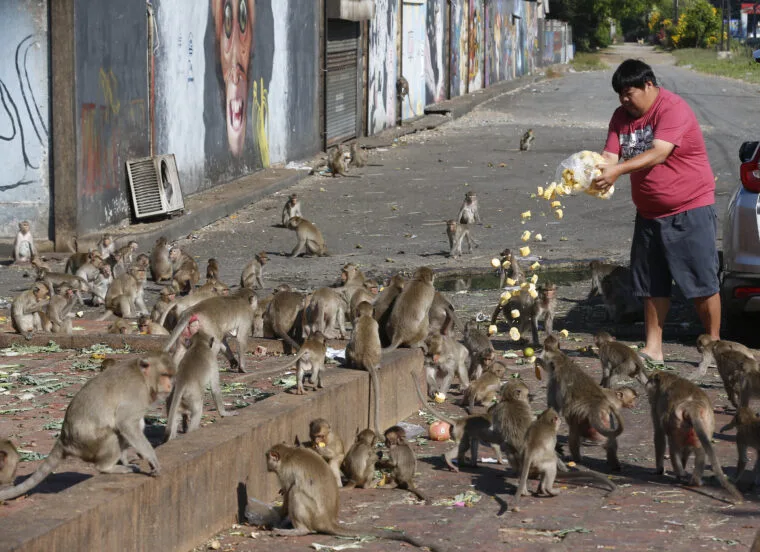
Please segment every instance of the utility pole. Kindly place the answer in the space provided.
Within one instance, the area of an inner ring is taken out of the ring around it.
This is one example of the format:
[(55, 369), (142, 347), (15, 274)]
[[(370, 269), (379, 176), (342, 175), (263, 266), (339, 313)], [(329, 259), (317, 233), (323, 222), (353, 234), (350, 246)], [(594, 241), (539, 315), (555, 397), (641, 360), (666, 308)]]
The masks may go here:
[(720, 36), (719, 51), (724, 51), (724, 40), (725, 18), (726, 13), (725, 6), (725, 0), (721, 0), (721, 27)]
[(728, 27), (727, 38), (727, 50), (731, 50), (731, 17), (732, 13), (731, 0), (726, 0), (727, 8), (727, 23)]
[(677, 26), (679, 14), (678, 4), (679, 0), (674, 0), (674, 11), (673, 24)]

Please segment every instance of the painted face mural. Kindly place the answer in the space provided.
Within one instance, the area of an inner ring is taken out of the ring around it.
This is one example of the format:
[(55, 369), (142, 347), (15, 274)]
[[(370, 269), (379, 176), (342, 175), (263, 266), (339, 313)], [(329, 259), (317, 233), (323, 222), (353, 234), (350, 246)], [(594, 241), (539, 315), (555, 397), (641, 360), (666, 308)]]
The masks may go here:
[(249, 67), (255, 17), (253, 5), (254, 0), (211, 0), (215, 26), (215, 32), (225, 96), (224, 105), (228, 141), (230, 150), (233, 155), (238, 156), (242, 153), (245, 139), (249, 90)]

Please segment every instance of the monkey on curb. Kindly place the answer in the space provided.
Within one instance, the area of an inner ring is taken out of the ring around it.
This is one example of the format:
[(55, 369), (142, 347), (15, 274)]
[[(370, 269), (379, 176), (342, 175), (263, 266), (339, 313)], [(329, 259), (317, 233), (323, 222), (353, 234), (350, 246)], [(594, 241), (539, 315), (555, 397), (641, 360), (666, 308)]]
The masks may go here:
[(382, 347), (380, 340), (378, 323), (373, 317), (372, 305), (366, 301), (359, 303), (356, 309), (356, 317), (353, 322), (353, 328), (350, 340), (346, 348), (345, 357), (349, 366), (369, 372), (371, 380), (373, 397), (373, 414), (375, 430), (375, 435), (379, 435), (380, 397), (381, 392), (377, 373), (380, 365)]
[(634, 378), (645, 386), (648, 380), (646, 367), (640, 356), (628, 346), (615, 340), (608, 332), (599, 331), (594, 338), (594, 342), (597, 348), (602, 368), (602, 379), (600, 385), (608, 389), (613, 385), (613, 381), (619, 376)]
[(391, 342), (390, 346), (384, 351), (391, 351), (403, 345), (410, 347), (421, 347), (425, 349), (424, 341), (428, 334), (429, 322), (429, 311), (434, 300), (435, 290), (433, 286), (434, 278), (434, 272), (428, 267), (419, 267), (415, 271), (411, 280), (407, 283), (396, 299), (387, 326), (387, 332)]
[(287, 224), (287, 228), (296, 232), (297, 242), (289, 257), (297, 257), (302, 254), (321, 256), (330, 256), (326, 248), (324, 238), (321, 232), (316, 225), (309, 221), (300, 217), (292, 217)]
[(282, 226), (286, 227), (289, 220), (294, 217), (302, 217), (301, 207), (301, 203), (297, 193), (291, 193), (283, 208), (281, 220), (282, 220)]
[(34, 240), (31, 231), (31, 227), (29, 221), (23, 221), (18, 224), (18, 231), (14, 239), (13, 248), (13, 259), (15, 263), (24, 263), (31, 262), (32, 258), (36, 257), (38, 253), (34, 244)]
[(50, 297), (48, 305), (45, 313), (40, 313), (43, 330), (49, 332), (66, 334), (70, 335), (73, 331), (72, 324), (72, 319), (77, 315), (71, 312), (78, 300), (74, 290), (66, 286), (61, 286), (58, 293)]
[(465, 197), (461, 208), (455, 220), (455, 222), (462, 224), (469, 225), (478, 223), (478, 225), (482, 223), (479, 213), (477, 194), (473, 191), (469, 191), (465, 193)]
[(406, 281), (401, 274), (394, 274), (385, 288), (379, 292), (373, 303), (373, 308), (374, 312), (373, 316), (379, 325), (381, 342), (385, 348), (390, 344), (391, 340), (387, 328), (393, 308), (398, 297), (406, 285)]
[(297, 382), (296, 394), (301, 395), (305, 394), (303, 382), (304, 383), (305, 374), (309, 371), (309, 378), (315, 392), (319, 388), (323, 388), (322, 379), (322, 373), (324, 366), (326, 351), (325, 336), (318, 331), (313, 333), (302, 344), (294, 358), (287, 363), (282, 369), (287, 369), (294, 365), (297, 366), (296, 376)]
[(12, 485), (15, 479), (16, 472), (20, 456), (12, 442), (8, 439), (0, 438), (0, 489), (8, 485)]
[(152, 475), (159, 475), (160, 467), (154, 450), (143, 433), (144, 417), (150, 405), (167, 396), (172, 390), (175, 367), (167, 354), (149, 354), (133, 360), (122, 362), (105, 370), (86, 382), (73, 398), (66, 411), (59, 436), (52, 450), (40, 467), (22, 483), (6, 490), (0, 491), (0, 501), (16, 498), (34, 488), (53, 471), (62, 460), (68, 457), (77, 457), (86, 462), (94, 463), (101, 473), (133, 473), (135, 467), (128, 464), (126, 454), (128, 447), (133, 447), (142, 458), (148, 461)]
[(340, 468), (345, 456), (345, 449), (342, 440), (332, 429), (329, 423), (323, 418), (319, 418), (311, 421), (309, 427), (309, 431), (311, 446), (327, 463), (336, 480), (337, 486), (342, 487)]

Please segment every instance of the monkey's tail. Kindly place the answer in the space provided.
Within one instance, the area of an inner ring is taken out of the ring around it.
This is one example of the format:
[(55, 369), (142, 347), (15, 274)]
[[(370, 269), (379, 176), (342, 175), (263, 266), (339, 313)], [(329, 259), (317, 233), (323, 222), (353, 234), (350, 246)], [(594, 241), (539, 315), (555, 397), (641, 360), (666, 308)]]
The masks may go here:
[(180, 335), (185, 329), (189, 323), (191, 316), (194, 314), (193, 309), (188, 309), (181, 315), (168, 340), (163, 349), (164, 352), (168, 352), (172, 348), (179, 338)]
[(427, 410), (435, 417), (453, 426), (457, 423), (451, 418), (430, 406), (422, 393), (420, 386), (414, 373), (410, 373), (412, 379), (414, 383), (415, 390), (422, 406)]
[(58, 465), (64, 457), (64, 448), (58, 440), (52, 450), (43, 463), (33, 474), (20, 484), (0, 492), (0, 502), (18, 497), (26, 493), (35, 487), (47, 477)]
[(174, 389), (167, 399), (168, 410), (164, 436), (164, 442), (167, 442), (176, 436), (177, 419), (179, 407), (180, 406), (183, 393), (183, 389), (175, 385)]
[(687, 419), (692, 425), (702, 446), (709, 456), (713, 473), (718, 479), (724, 489), (738, 502), (743, 502), (743, 496), (733, 484), (729, 482), (723, 471), (722, 467), (718, 458), (710, 441), (712, 435), (708, 435), (704, 426), (700, 412), (701, 407), (697, 404), (692, 402), (684, 407), (684, 419)]
[(318, 532), (330, 535), (341, 537), (347, 537), (360, 538), (367, 535), (382, 539), (393, 540), (407, 543), (419, 548), (427, 548), (433, 552), (441, 552), (441, 549), (429, 544), (425, 544), (418, 540), (403, 533), (393, 533), (389, 531), (369, 531), (363, 534), (349, 533), (342, 531), (338, 526), (328, 529), (323, 529)]
[(622, 418), (616, 408), (612, 407), (610, 417), (614, 417), (618, 426), (613, 430), (609, 430), (600, 426), (599, 421), (595, 419), (590, 421), (593, 428), (607, 439), (612, 438), (617, 438), (623, 431), (624, 427)]
[(379, 366), (367, 367), (371, 377), (373, 390), (374, 424), (374, 431), (379, 438), (382, 434), (379, 429), (380, 409), (379, 405), (380, 399), (380, 385), (377, 373)]
[(557, 471), (557, 478), (562, 479), (591, 479), (608, 488), (610, 492), (615, 492), (618, 488), (615, 483), (602, 475), (592, 470), (585, 468), (584, 469), (578, 468), (577, 471)]

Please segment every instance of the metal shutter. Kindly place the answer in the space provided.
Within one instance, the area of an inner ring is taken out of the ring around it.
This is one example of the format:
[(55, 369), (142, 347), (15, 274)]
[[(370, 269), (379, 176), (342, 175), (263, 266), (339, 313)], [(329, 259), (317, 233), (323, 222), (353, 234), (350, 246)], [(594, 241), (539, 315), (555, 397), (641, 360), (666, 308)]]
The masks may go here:
[(354, 22), (329, 18), (327, 28), (326, 79), (325, 91), (326, 95), (325, 121), (327, 146), (329, 146), (355, 137), (357, 126), (357, 71), (359, 36), (359, 24)]

